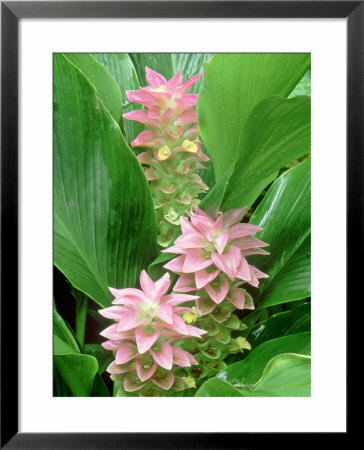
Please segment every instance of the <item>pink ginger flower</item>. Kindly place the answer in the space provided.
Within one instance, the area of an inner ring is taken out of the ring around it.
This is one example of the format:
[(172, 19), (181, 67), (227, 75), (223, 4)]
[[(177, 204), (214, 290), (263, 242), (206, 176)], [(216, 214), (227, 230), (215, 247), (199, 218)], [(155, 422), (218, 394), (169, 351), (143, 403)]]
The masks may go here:
[(269, 254), (264, 250), (260, 248), (269, 245), (250, 235), (263, 229), (261, 227), (245, 223), (239, 223), (247, 208), (234, 209), (222, 214), (215, 220), (196, 206), (194, 212), (189, 212), (190, 220), (181, 216), (182, 235), (176, 239), (174, 245), (164, 251), (181, 255), (168, 262), (164, 267), (180, 275), (174, 288), (175, 292), (185, 292), (198, 291), (197, 307), (201, 315), (210, 313), (226, 299), (237, 309), (254, 309), (253, 301), (250, 295), (238, 287), (247, 283), (258, 288), (260, 278), (264, 278), (268, 276), (248, 263), (245, 257), (255, 254)]
[(198, 364), (194, 357), (174, 344), (191, 336), (200, 337), (206, 332), (185, 323), (179, 314), (189, 312), (193, 308), (178, 306), (182, 303), (197, 299), (196, 296), (177, 293), (164, 296), (170, 285), (170, 278), (168, 273), (154, 283), (144, 269), (140, 276), (140, 283), (142, 290), (133, 288), (119, 289), (109, 288), (115, 298), (111, 306), (98, 312), (107, 318), (112, 319), (116, 322), (100, 334), (108, 339), (102, 346), (114, 352), (115, 359), (107, 369), (114, 381), (123, 381), (125, 391), (130, 392), (142, 390), (142, 395), (154, 395), (161, 389), (167, 391), (171, 389), (184, 390), (184, 383), (181, 377), (175, 376), (174, 372), (180, 368)]
[(147, 109), (133, 111), (123, 115), (124, 118), (137, 121), (147, 126), (149, 130), (142, 131), (131, 144), (134, 147), (143, 147), (147, 150), (138, 155), (139, 162), (145, 166), (145, 174), (151, 185), (152, 194), (157, 212), (157, 216), (159, 232), (158, 242), (163, 246), (168, 246), (179, 224), (179, 219), (194, 201), (199, 194), (205, 192), (208, 188), (196, 172), (206, 168), (200, 163), (210, 159), (202, 152), (200, 144), (195, 106), (197, 101), (198, 94), (187, 94), (188, 89), (203, 75), (199, 74), (194, 76), (184, 83), (180, 71), (168, 81), (160, 74), (146, 67), (146, 79), (150, 85), (137, 90), (127, 91), (128, 101), (144, 105)]

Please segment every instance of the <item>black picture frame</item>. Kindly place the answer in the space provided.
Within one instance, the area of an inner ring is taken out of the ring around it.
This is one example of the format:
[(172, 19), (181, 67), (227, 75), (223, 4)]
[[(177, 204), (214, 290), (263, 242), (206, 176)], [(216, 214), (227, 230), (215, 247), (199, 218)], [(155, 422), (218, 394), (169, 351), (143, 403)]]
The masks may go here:
[[(2, 93), (1, 108), (1, 299), (12, 297), (12, 301), (1, 301), (1, 448), (18, 449), (134, 449), (194, 448), (198, 449), (239, 448), (264, 448), (281, 438), (278, 433), (135, 433), (56, 433), (18, 433), (18, 355), (16, 351), (18, 330), (17, 321), (18, 267), (18, 151), (18, 23), (20, 18), (205, 18), (346, 18), (347, 22), (347, 240), (347, 298), (353, 299), (357, 284), (363, 274), (363, 263), (358, 261), (357, 251), (363, 249), (363, 190), (364, 106), (364, 1), (170, 1), (134, 1), (116, 2), (89, 1), (57, 2), (40, 1), (36, 2), (9, 1), (1, 2), (1, 87)], [(285, 445), (297, 445), (297, 435), (285, 434)], [(309, 443), (312, 437), (307, 433), (300, 436), (299, 446)], [(316, 446), (324, 439), (327, 444), (327, 435), (319, 433), (314, 437)], [(336, 444), (348, 437), (348, 429), (347, 433), (339, 433), (335, 436)], [(8, 345), (10, 335), (12, 346)], [(337, 212), (333, 211), (333, 221)]]

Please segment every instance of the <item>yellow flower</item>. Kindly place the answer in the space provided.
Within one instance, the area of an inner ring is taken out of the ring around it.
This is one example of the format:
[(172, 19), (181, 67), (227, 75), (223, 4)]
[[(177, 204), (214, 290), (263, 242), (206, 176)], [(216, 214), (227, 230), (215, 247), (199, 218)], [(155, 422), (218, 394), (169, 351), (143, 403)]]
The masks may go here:
[(171, 151), (167, 145), (165, 145), (159, 149), (157, 153), (159, 158), (159, 159), (164, 160), (168, 158), (170, 156), (171, 152)]
[(183, 318), (186, 323), (191, 323), (195, 322), (200, 315), (198, 311), (195, 307), (191, 308), (194, 310), (186, 312), (183, 314)]
[(195, 142), (189, 141), (191, 140), (185, 139), (182, 145), (187, 151), (188, 151), (192, 153), (196, 153), (198, 152), (198, 148)]
[(189, 376), (190, 377), (182, 377), (182, 379), (183, 379), (185, 383), (188, 388), (196, 388), (196, 384), (194, 379), (193, 378)]
[(240, 349), (244, 349), (251, 350), (251, 346), (249, 342), (244, 338), (243, 337), (240, 337), (236, 338), (236, 342), (237, 341), (240, 348)]

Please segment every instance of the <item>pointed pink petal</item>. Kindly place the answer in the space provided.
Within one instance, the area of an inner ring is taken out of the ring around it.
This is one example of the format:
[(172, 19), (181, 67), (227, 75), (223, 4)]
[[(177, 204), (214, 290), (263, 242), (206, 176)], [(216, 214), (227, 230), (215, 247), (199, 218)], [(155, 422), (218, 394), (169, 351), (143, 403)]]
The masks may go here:
[(251, 278), (249, 282), (252, 286), (257, 287), (259, 286), (259, 281), (251, 267), (253, 266), (249, 266), (250, 276)]
[(136, 310), (132, 308), (128, 308), (128, 309), (120, 318), (120, 320), (117, 327), (117, 331), (119, 332), (131, 330), (131, 329), (135, 328), (143, 323), (144, 323), (149, 319), (139, 319), (139, 315), (137, 311)]
[(158, 280), (154, 283), (156, 292), (155, 293), (157, 298), (161, 297), (168, 289), (170, 285), (170, 277), (169, 273), (167, 273), (164, 275)]
[(148, 145), (157, 138), (157, 136), (155, 132), (150, 130), (145, 130), (140, 133), (131, 143), (132, 147), (139, 146), (146, 146)]
[(187, 254), (187, 250), (179, 248), (179, 247), (176, 246), (172, 246), (164, 250), (161, 251), (164, 253), (168, 253), (183, 254)]
[(124, 364), (126, 363), (135, 357), (137, 353), (137, 349), (135, 345), (131, 343), (127, 342), (126, 342), (119, 347), (116, 353), (115, 360), (116, 364)]
[(117, 289), (109, 288), (110, 292), (114, 295), (115, 299), (112, 303), (115, 304), (133, 305), (137, 305), (144, 302), (145, 298), (144, 294), (141, 290), (133, 288)]
[(139, 110), (135, 110), (128, 113), (123, 114), (122, 116), (127, 119), (130, 120), (136, 121), (140, 123), (144, 124), (152, 128), (160, 129), (161, 126), (159, 121), (150, 117), (147, 110), (143, 110), (141, 109)]
[(197, 80), (202, 77), (203, 74), (201, 73), (193, 76), (187, 81), (178, 88), (177, 91), (179, 95), (184, 94), (188, 91), (193, 84), (196, 83)]
[(185, 255), (181, 255), (173, 259), (163, 266), (166, 269), (176, 273), (182, 273), (183, 271), (183, 266), (185, 259)]
[(126, 339), (130, 336), (130, 332), (119, 332), (117, 331), (118, 323), (117, 323), (110, 326), (101, 332), (100, 335), (108, 339), (115, 340), (121, 340)]
[(257, 254), (264, 255), (269, 255), (270, 253), (262, 249), (258, 248), (254, 248), (250, 249), (242, 250), (242, 254), (244, 257)]
[(125, 391), (130, 392), (134, 392), (142, 388), (145, 384), (146, 383), (143, 383), (139, 380), (137, 379), (135, 374), (129, 374), (125, 376), (124, 381), (124, 387)]
[(157, 364), (155, 363), (150, 367), (144, 367), (137, 359), (136, 364), (136, 371), (139, 378), (142, 382), (146, 381), (147, 380), (153, 376), (157, 368)]
[(191, 366), (189, 359), (186, 352), (180, 348), (178, 347), (172, 347), (173, 354), (173, 358), (174, 364), (175, 364), (182, 367), (187, 367)]
[(261, 247), (265, 247), (270, 245), (254, 237), (249, 235), (250, 236), (241, 237), (233, 241), (233, 245), (235, 245), (242, 250), (245, 250), (250, 248)]
[(174, 314), (181, 314), (181, 313), (193, 311), (193, 308), (187, 307), (174, 307), (173, 310)]
[(232, 279), (234, 279), (236, 275), (238, 267), (241, 261), (241, 253), (239, 247), (231, 246), (230, 250), (225, 254), (219, 255), (218, 253), (212, 252), (211, 255), (212, 260), (216, 266), (228, 275)]
[(125, 308), (122, 306), (111, 306), (109, 307), (98, 311), (102, 316), (117, 321), (119, 321), (125, 312)]
[(186, 335), (187, 337), (188, 333), (188, 329), (186, 324), (182, 318), (176, 314), (174, 314), (173, 317), (173, 324), (171, 325), (167, 325), (166, 327), (174, 332), (178, 334)]
[(173, 365), (173, 357), (172, 348), (169, 343), (165, 342), (164, 341), (158, 351), (155, 351), (151, 349), (150, 348), (149, 352), (157, 363), (160, 366), (170, 371)]
[(198, 94), (187, 94), (180, 98), (175, 98), (175, 100), (174, 101), (178, 109), (178, 110), (183, 111), (192, 107), (196, 105), (198, 97)]
[(140, 275), (140, 284), (145, 294), (150, 298), (150, 297), (154, 298), (156, 293), (155, 283), (153, 281), (149, 276), (145, 270), (142, 270), (142, 271)]
[(169, 390), (172, 386), (174, 382), (174, 375), (172, 372), (168, 372), (163, 375), (164, 376), (154, 377), (150, 380), (158, 386), (165, 390)]
[(194, 300), (198, 298), (198, 296), (186, 294), (175, 293), (164, 296), (164, 303), (165, 303), (171, 306), (175, 306), (188, 301)]
[(251, 224), (245, 223), (238, 223), (238, 224), (231, 226), (228, 231), (229, 231), (230, 237), (231, 239), (235, 239), (249, 235), (257, 232), (262, 230), (263, 228)]
[(236, 276), (241, 279), (248, 281), (251, 279), (251, 274), (249, 266), (245, 258), (243, 257), (242, 256), (240, 264), (238, 268)]
[(219, 275), (220, 271), (219, 269), (211, 273), (204, 269), (200, 270), (195, 272), (195, 281), (197, 289), (201, 289), (202, 288), (213, 280)]
[(188, 335), (191, 336), (196, 337), (200, 337), (208, 332), (206, 332), (206, 331), (190, 325), (186, 325), (188, 331)]
[(101, 343), (101, 346), (106, 349), (109, 350), (113, 351), (118, 349), (120, 345), (120, 342), (118, 341), (108, 340), (108, 341)]
[(114, 360), (107, 368), (106, 371), (112, 374), (119, 374), (126, 373), (130, 371), (130, 370), (131, 369), (124, 366), (118, 366)]
[(235, 223), (240, 221), (247, 209), (247, 207), (243, 207), (245, 208), (241, 208), (230, 210), (223, 214), (223, 229), (226, 230)]
[(182, 235), (176, 239), (175, 244), (176, 245), (181, 248), (191, 249), (192, 248), (204, 248), (209, 246), (209, 244), (206, 240), (205, 236), (196, 230), (194, 233), (189, 232), (185, 234)]
[(171, 306), (167, 304), (162, 304), (159, 308), (158, 312), (156, 315), (158, 318), (165, 322), (169, 324), (172, 324), (173, 322), (173, 310)]
[(188, 358), (192, 366), (193, 365), (197, 365), (199, 364), (192, 354), (191, 354), (188, 352), (186, 352)]
[(233, 288), (229, 293), (227, 297), (227, 298), (235, 307), (239, 309), (243, 309), (244, 308), (245, 300), (245, 296), (243, 291), (237, 288)]
[(167, 82), (166, 78), (162, 75), (158, 73), (147, 67), (146, 68), (146, 79), (151, 87), (159, 87), (166, 84)]
[(188, 292), (196, 290), (195, 282), (195, 278), (194, 274), (190, 273), (192, 274), (182, 274), (178, 279), (173, 289), (176, 292)]
[(227, 279), (223, 282), (223, 284), (217, 287), (210, 285), (205, 286), (206, 291), (214, 302), (218, 304), (222, 302), (226, 296), (226, 295), (229, 290), (229, 283)]
[(165, 86), (166, 90), (167, 90), (172, 93), (174, 93), (175, 89), (181, 84), (183, 80), (182, 76), (180, 72), (178, 72), (169, 80), (168, 80)]
[(161, 331), (159, 330), (152, 334), (148, 334), (144, 331), (142, 327), (137, 327), (135, 331), (135, 337), (138, 350), (140, 354), (144, 353), (149, 350), (159, 337), (161, 333)]
[(151, 164), (149, 163), (153, 160), (153, 156), (150, 153), (146, 152), (141, 152), (137, 157), (137, 158), (141, 165), (142, 164)]
[(187, 125), (192, 124), (197, 122), (197, 118), (196, 109), (193, 108), (184, 112), (183, 114), (179, 116), (175, 123), (176, 125), (180, 125), (184, 127)]
[(184, 264), (183, 268), (183, 272), (187, 273), (196, 272), (197, 270), (201, 270), (211, 265), (213, 260), (207, 259), (202, 249), (196, 248), (197, 249), (192, 249), (188, 251)]
[(227, 233), (222, 233), (221, 235), (216, 238), (215, 239), (215, 246), (217, 250), (220, 255), (222, 254), (225, 248), (227, 243), (229, 240), (229, 234)]
[(266, 274), (261, 271), (255, 267), (250, 265), (250, 268), (254, 273), (257, 278), (269, 278), (269, 275)]

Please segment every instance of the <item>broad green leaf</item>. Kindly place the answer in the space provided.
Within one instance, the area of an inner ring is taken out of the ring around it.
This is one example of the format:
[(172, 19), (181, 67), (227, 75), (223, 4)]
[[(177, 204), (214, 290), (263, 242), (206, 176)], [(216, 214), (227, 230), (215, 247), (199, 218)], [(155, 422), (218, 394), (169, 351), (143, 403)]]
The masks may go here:
[[(191, 77), (198, 74), (203, 72), (203, 67), (204, 63), (210, 60), (213, 54), (205, 53), (175, 53), (171, 55), (174, 67), (174, 72), (181, 72), (184, 81), (186, 81)], [(189, 93), (198, 93), (200, 89), (203, 82), (203, 76), (190, 88)]]
[(107, 367), (114, 359), (113, 353), (109, 350), (104, 349), (100, 344), (86, 344), (84, 348), (84, 353), (93, 356), (97, 359), (99, 368), (98, 367), (98, 372), (101, 376), (104, 373)]
[(110, 395), (109, 391), (103, 379), (99, 373), (97, 373), (94, 379), (93, 385), (90, 394), (91, 397), (109, 397)]
[(54, 355), (60, 354), (75, 353), (79, 353), (80, 351), (79, 347), (76, 340), (63, 319), (57, 312), (55, 308), (53, 308), (53, 339)]
[(309, 255), (310, 233), (310, 200), (311, 196), (310, 181), (310, 158), (281, 175), (272, 185), (262, 201), (250, 219), (250, 223), (264, 227), (262, 231), (256, 233), (256, 237), (268, 243), (269, 256), (255, 256), (248, 259), (250, 263), (269, 275), (267, 279), (261, 280), (260, 287), (254, 294), (255, 303), (260, 307), (264, 307), (308, 297), (310, 292), (310, 259)]
[(123, 139), (120, 128), (97, 98), (95, 89), (78, 69), (63, 56), (58, 54), (54, 58), (54, 263), (73, 285), (101, 306), (108, 306), (112, 298), (107, 286), (119, 288), (134, 286), (141, 272), (156, 255), (156, 224), (155, 211), (147, 181), (139, 163)]
[[(122, 104), (122, 110), (123, 114), (138, 109), (142, 109), (141, 105), (134, 103), (130, 103), (127, 98), (126, 91), (129, 90), (136, 90), (140, 89), (139, 81), (133, 63), (128, 54), (118, 53), (95, 53), (93, 55), (97, 61), (107, 68), (114, 78), (121, 90), (123, 103)], [(126, 140), (129, 145), (135, 139), (138, 134), (144, 130), (144, 126), (138, 122), (120, 118), (120, 123)], [(138, 151), (139, 154), (140, 149)]]
[(134, 65), (139, 81), (141, 87), (148, 85), (145, 77), (146, 73), (145, 71), (145, 67), (148, 67), (164, 76), (167, 80), (171, 78), (175, 73), (173, 61), (171, 53), (130, 53), (129, 55)]
[(68, 53), (64, 55), (84, 74), (89, 81), (96, 89), (96, 93), (98, 98), (109, 112), (116, 122), (119, 122), (122, 110), (122, 95), (119, 87), (113, 77), (107, 69), (97, 61), (95, 59), (92, 55), (84, 53)]
[(275, 314), (266, 320), (255, 325), (251, 330), (246, 338), (251, 345), (253, 349), (265, 342), (279, 337), (310, 331), (311, 327), (311, 303), (306, 303), (290, 311), (286, 311)]
[(195, 395), (195, 397), (244, 397), (243, 393), (232, 385), (222, 379), (215, 378), (211, 378), (204, 383), (198, 390)]
[(296, 334), (285, 336), (270, 340), (263, 343), (251, 351), (251, 353), (243, 360), (235, 363), (229, 366), (216, 376), (229, 382), (233, 382), (237, 381), (244, 384), (253, 384), (257, 382), (261, 376), (266, 365), (270, 359), (280, 354), (287, 353), (293, 353), (310, 355), (311, 351), (311, 332), (305, 332)]
[(231, 383), (219, 378), (212, 378), (205, 382), (195, 394), (196, 397), (303, 397), (310, 396), (311, 388), (311, 357), (304, 355), (293, 354), (286, 353), (277, 356), (271, 359), (263, 370), (262, 376), (255, 385), (245, 384), (245, 381), (233, 380)]
[(248, 117), (242, 130), (238, 145), (238, 152), (233, 173), (230, 178), (223, 201), (223, 209), (227, 210), (244, 206), (251, 206), (265, 187), (274, 179), (278, 170), (298, 158), (310, 152), (310, 97), (302, 96), (289, 100), (277, 97), (270, 97), (260, 102), (252, 111)]
[(68, 397), (72, 396), (72, 395), (69, 389), (59, 373), (55, 365), (54, 364), (53, 371), (53, 395), (56, 397)]
[(219, 179), (234, 162), (236, 158), (240, 132), (248, 116), (254, 107), (264, 98), (277, 95), (287, 97), (307, 70), (310, 64), (310, 54), (269, 54), (215, 54), (210, 61), (204, 65), (204, 81), (199, 96), (197, 107), (200, 134), (209, 151), (215, 169), (216, 179)]
[(291, 93), (288, 98), (292, 98), (299, 95), (310, 95), (311, 93), (311, 69), (308, 69), (308, 70), (304, 75), (300, 81)]
[(288, 354), (279, 355), (271, 359), (265, 368), (259, 381), (251, 387), (250, 396), (259, 396), (268, 397), (272, 396), (283, 397), (309, 397), (311, 394), (311, 357), (306, 355)]
[(92, 356), (80, 354), (67, 354), (63, 355), (54, 355), (54, 362), (57, 369), (62, 378), (67, 385), (74, 397), (85, 397), (89, 396), (93, 385), (94, 379), (98, 369), (97, 359)]
[(219, 179), (213, 187), (208, 192), (199, 205), (199, 207), (205, 211), (209, 214), (213, 216), (215, 215), (217, 211), (220, 211), (221, 203), (224, 197), (228, 182), (231, 175), (233, 171), (233, 164)]

